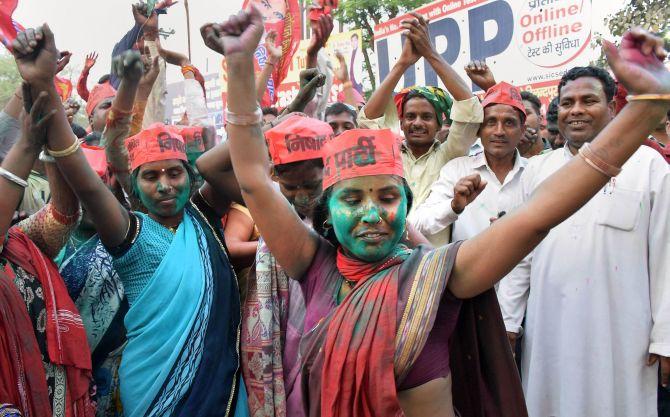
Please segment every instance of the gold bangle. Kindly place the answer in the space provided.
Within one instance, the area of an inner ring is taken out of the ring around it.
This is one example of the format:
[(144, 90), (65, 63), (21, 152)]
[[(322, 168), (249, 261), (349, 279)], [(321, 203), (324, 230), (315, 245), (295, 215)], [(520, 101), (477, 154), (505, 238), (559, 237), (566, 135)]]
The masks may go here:
[(638, 95), (627, 95), (626, 98), (627, 101), (641, 101), (645, 100), (650, 101), (670, 101), (670, 94), (640, 94)]
[(619, 175), (622, 169), (614, 166), (606, 162), (597, 156), (590, 147), (590, 143), (585, 143), (579, 150), (578, 154), (587, 164), (599, 172), (606, 176), (611, 178)]
[(76, 137), (72, 145), (65, 149), (59, 151), (55, 151), (51, 149), (47, 149), (48, 153), (55, 158), (61, 158), (69, 156), (74, 154), (78, 150), (80, 146), (80, 141)]

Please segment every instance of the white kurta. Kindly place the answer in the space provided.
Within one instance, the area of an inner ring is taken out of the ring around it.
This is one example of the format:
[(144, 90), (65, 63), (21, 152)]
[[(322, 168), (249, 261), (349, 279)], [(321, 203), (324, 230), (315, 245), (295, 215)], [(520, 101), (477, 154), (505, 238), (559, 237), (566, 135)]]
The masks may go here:
[[(420, 232), (428, 238), (442, 231), (453, 224), (452, 241), (470, 239), (490, 226), (490, 219), (498, 216), (501, 211), (508, 212), (520, 204), (521, 173), (527, 164), (527, 158), (522, 158), (516, 150), (515, 164), (502, 183), (501, 183), (489, 166), (484, 151), (476, 155), (456, 158), (448, 162), (441, 170), (438, 180), (432, 184), (428, 198), (408, 215), (408, 221)], [(451, 205), (454, 195), (454, 186), (462, 178), (475, 173), (479, 174), (483, 180), (487, 181), (487, 186), (477, 198), (463, 210), (460, 215), (454, 212)]]
[[(522, 380), (530, 417), (657, 417), (657, 366), (646, 366), (648, 352), (670, 356), (670, 223), (670, 171), (667, 164), (655, 151), (642, 146), (623, 167), (623, 171), (578, 212), (551, 231), (534, 252), (501, 283), (498, 294), (507, 330), (518, 331), (527, 302), (526, 330), (523, 339)], [(560, 149), (531, 159), (521, 178), (525, 201), (542, 181), (569, 161), (572, 156), (567, 149)]]

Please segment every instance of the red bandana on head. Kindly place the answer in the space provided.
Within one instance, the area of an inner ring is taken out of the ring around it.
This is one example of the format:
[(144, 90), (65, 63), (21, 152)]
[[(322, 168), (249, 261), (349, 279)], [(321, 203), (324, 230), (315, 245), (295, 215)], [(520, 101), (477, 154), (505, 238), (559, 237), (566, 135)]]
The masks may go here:
[(187, 153), (204, 152), (205, 148), (203, 138), (203, 127), (193, 126), (174, 126), (174, 130), (184, 139), (185, 144)]
[(175, 159), (181, 160), (187, 162), (184, 140), (175, 130), (173, 127), (167, 126), (160, 123), (156, 123), (134, 136), (127, 138), (125, 143), (129, 156), (130, 170), (133, 171), (145, 163)]
[(295, 162), (322, 158), (322, 149), (325, 145), (332, 137), (333, 131), (329, 124), (319, 120), (307, 117), (297, 115), (293, 115), (280, 123), (275, 127), (267, 131), (265, 134), (272, 160), (275, 165), (280, 165)]
[(482, 107), (486, 107), (495, 104), (500, 104), (512, 106), (521, 112), (525, 118), (526, 114), (525, 107), (523, 104), (521, 95), (518, 88), (506, 82), (499, 82), (499, 83), (488, 89), (482, 103)]
[(323, 190), (340, 181), (363, 176), (380, 175), (395, 175), (404, 177), (400, 149), (394, 133), (390, 130), (353, 129), (346, 131), (334, 140), (327, 143), (323, 148), (324, 169)]
[(117, 93), (115, 89), (114, 89), (109, 82), (106, 82), (102, 84), (97, 84), (90, 92), (86, 107), (86, 113), (90, 116), (101, 101), (111, 97), (115, 97)]

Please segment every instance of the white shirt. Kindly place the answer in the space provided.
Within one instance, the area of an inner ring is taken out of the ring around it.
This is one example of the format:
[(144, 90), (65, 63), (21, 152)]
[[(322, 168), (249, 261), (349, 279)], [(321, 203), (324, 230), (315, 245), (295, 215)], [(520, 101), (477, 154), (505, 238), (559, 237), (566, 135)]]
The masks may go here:
[[(670, 357), (670, 212), (670, 170), (667, 163), (652, 149), (643, 146), (623, 165), (623, 170), (575, 214), (553, 229), (528, 257), (499, 284), (498, 296), (506, 327), (510, 331), (518, 331), (526, 310), (525, 334), (523, 338), (522, 379), (530, 417), (562, 416), (579, 417), (657, 417), (657, 366), (650, 367), (645, 364), (648, 352)], [(567, 147), (531, 158), (521, 180), (524, 201), (528, 201), (533, 191), (546, 179), (573, 158)]]
[[(484, 152), (471, 156), (460, 157), (450, 161), (441, 169), (439, 178), (432, 186), (428, 197), (425, 202), (417, 207), (409, 216), (410, 223), (427, 237), (437, 234), (453, 224), (452, 241), (469, 239), (489, 227), (491, 218), (496, 217), (502, 211), (508, 212), (520, 204), (520, 181), (521, 175), (528, 161), (516, 152), (514, 165), (502, 184), (489, 166)], [(454, 194), (454, 186), (462, 178), (477, 172), (488, 184), (481, 194), (458, 215), (453, 211), (451, 204)]]

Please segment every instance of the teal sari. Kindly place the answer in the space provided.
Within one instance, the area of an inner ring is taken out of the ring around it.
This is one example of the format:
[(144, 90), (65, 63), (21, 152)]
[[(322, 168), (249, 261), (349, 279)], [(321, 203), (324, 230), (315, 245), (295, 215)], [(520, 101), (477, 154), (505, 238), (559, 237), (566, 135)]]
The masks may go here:
[[(226, 254), (221, 231), (192, 203), (185, 208), (183, 220), (165, 251), (159, 265), (131, 303), (125, 319), (128, 341), (123, 353), (120, 370), (121, 398), (126, 417), (147, 416), (233, 415), (246, 416), (246, 395), (240, 383), (239, 364), (239, 338), (240, 304), (236, 280)], [(140, 222), (136, 245), (150, 232), (153, 220), (142, 214), (137, 214)], [(122, 281), (126, 281), (122, 269), (118, 269)], [(143, 262), (138, 256), (134, 262)], [(211, 389), (215, 381), (217, 389)], [(124, 254), (114, 261), (119, 262)]]

